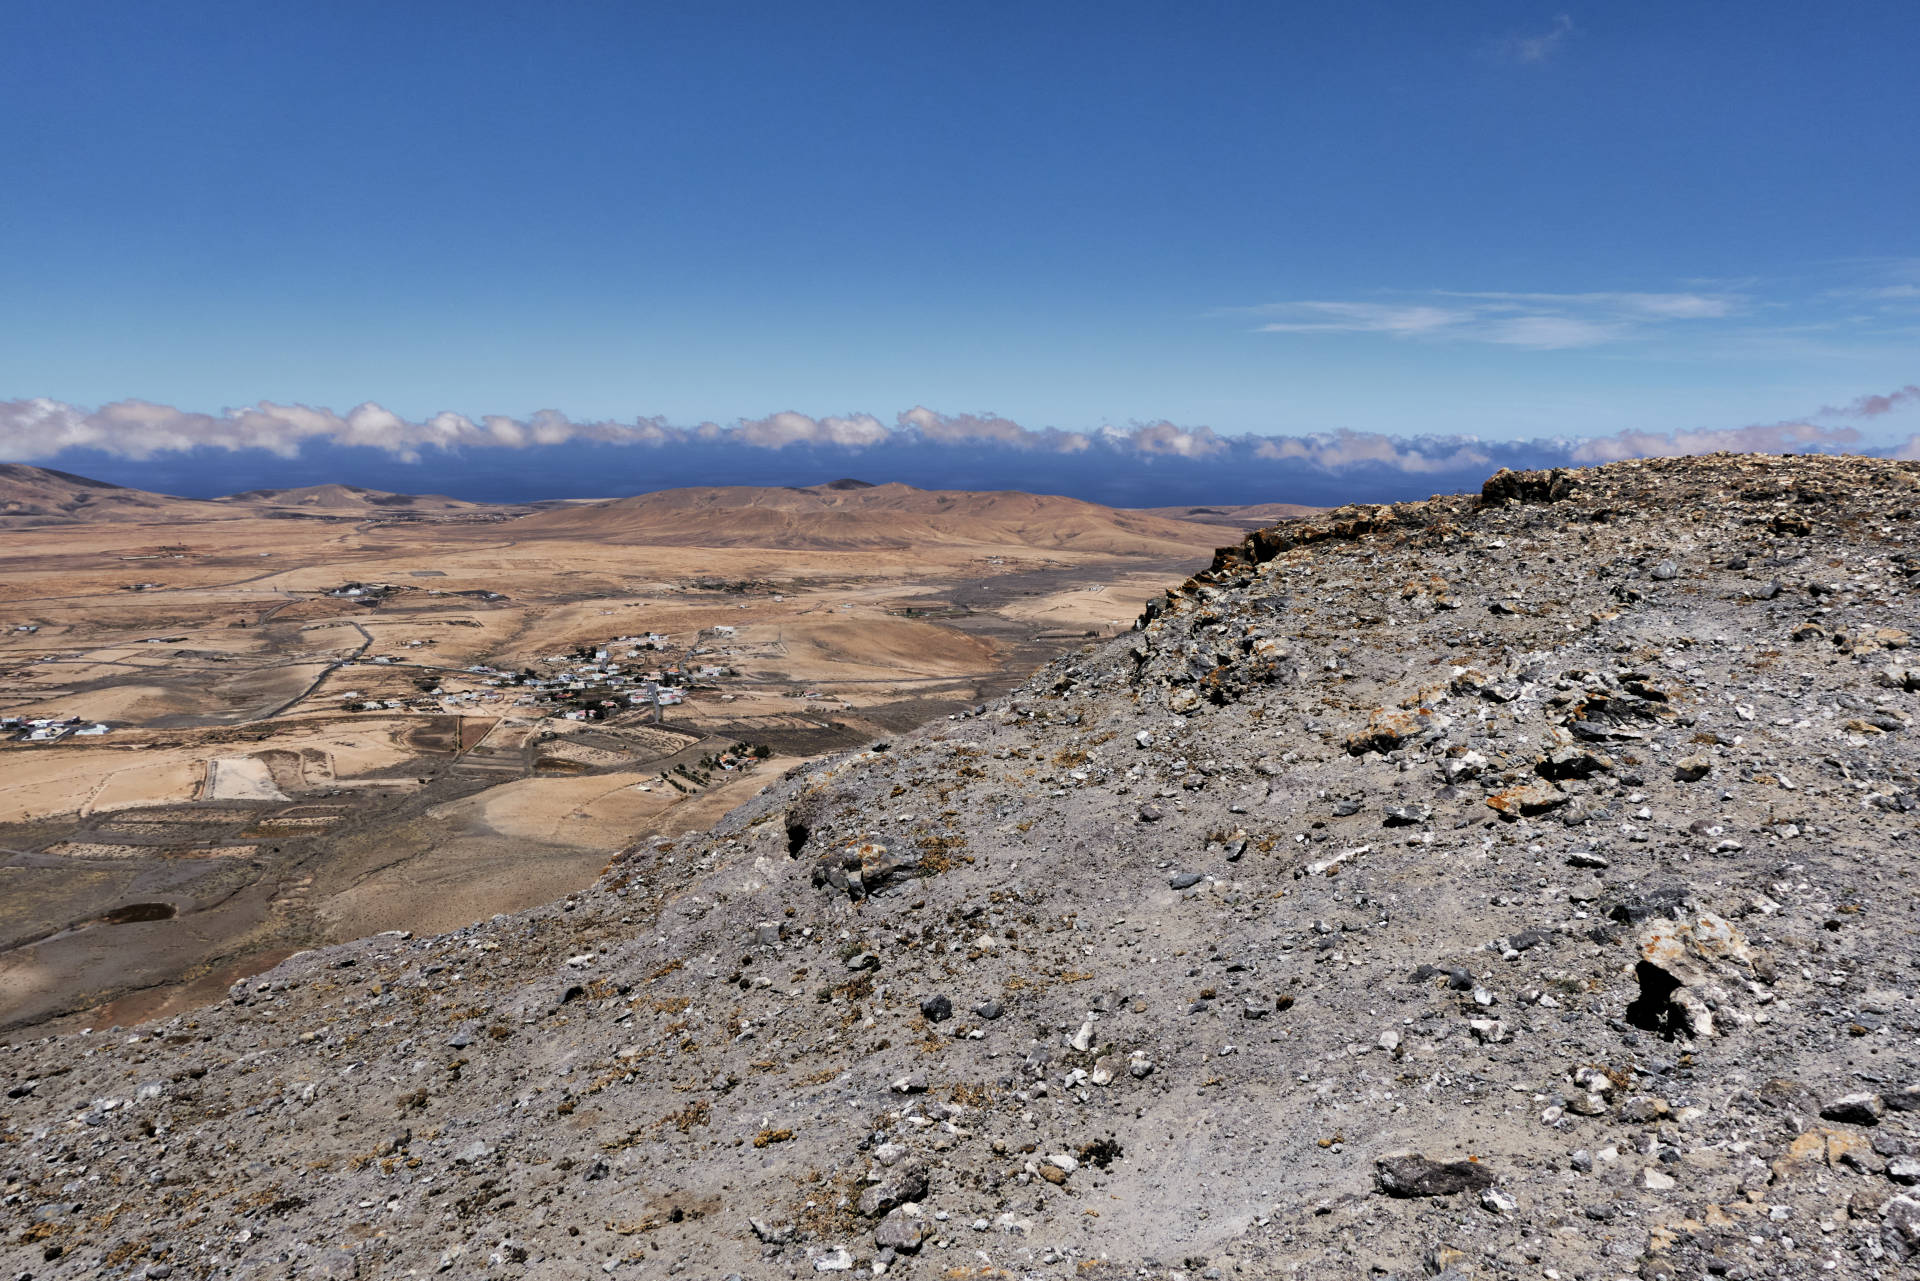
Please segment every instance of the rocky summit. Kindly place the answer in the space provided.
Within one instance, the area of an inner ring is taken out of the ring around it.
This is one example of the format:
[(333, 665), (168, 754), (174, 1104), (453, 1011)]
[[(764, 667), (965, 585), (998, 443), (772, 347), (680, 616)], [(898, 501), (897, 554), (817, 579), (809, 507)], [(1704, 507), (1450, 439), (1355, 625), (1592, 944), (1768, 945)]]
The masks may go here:
[(800, 1277), (833, 1272), (935, 1277), (1882, 1278), (1920, 1275), (1920, 1004), (1914, 583), (1920, 580), (1920, 465), (1858, 458), (1718, 456), (1493, 477), (1480, 494), (1338, 511), (1257, 532), (1153, 607), (1130, 635), (1058, 658), (1005, 700), (793, 773), (706, 833), (632, 848), (577, 897), (431, 939), (391, 935), (294, 957), (191, 1016), (0, 1049), (0, 1252), (6, 1277)]

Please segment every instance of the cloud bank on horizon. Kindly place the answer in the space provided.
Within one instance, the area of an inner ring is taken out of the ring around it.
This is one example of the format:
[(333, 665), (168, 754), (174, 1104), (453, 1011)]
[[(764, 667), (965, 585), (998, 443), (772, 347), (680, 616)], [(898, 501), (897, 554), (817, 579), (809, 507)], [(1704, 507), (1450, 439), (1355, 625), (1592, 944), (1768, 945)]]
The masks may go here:
[[(499, 448), (520, 450), (582, 442), (650, 447), (699, 443), (771, 450), (806, 444), (860, 451), (909, 440), (932, 445), (983, 446), (1070, 456), (1094, 450), (1199, 460), (1245, 451), (1268, 460), (1296, 460), (1330, 471), (1376, 464), (1417, 474), (1490, 463), (1495, 446), (1468, 436), (1402, 436), (1343, 430), (1303, 435), (1219, 435), (1207, 426), (1182, 426), (1164, 421), (1080, 431), (1028, 427), (991, 413), (946, 414), (919, 405), (896, 414), (891, 425), (868, 412), (816, 417), (789, 410), (724, 426), (711, 422), (676, 427), (660, 417), (577, 421), (554, 409), (523, 418), (443, 412), (411, 421), (371, 401), (341, 413), (325, 408), (269, 403), (211, 413), (193, 412), (134, 399), (89, 410), (48, 398), (0, 401), (0, 458), (36, 462), (78, 450), (135, 460), (196, 449), (255, 450), (290, 459), (311, 443), (374, 449), (414, 463), (427, 452)], [(1804, 418), (1732, 428), (1661, 433), (1636, 431), (1576, 440), (1549, 438), (1503, 444), (1579, 464), (1675, 453), (1865, 449), (1904, 458), (1920, 456), (1920, 433), (1873, 447), (1853, 421), (1871, 420), (1920, 403), (1920, 384), (1885, 393), (1863, 395), (1846, 406), (1825, 406)]]
[[(1720, 429), (1621, 432), (1599, 437), (1491, 441), (1458, 435), (1398, 435), (1342, 430), (1300, 435), (1220, 434), (1210, 428), (1160, 421), (1082, 431), (1030, 427), (991, 413), (948, 414), (917, 405), (886, 420), (867, 412), (817, 417), (790, 410), (727, 424), (673, 425), (661, 417), (581, 421), (549, 409), (524, 418), (442, 412), (415, 421), (369, 401), (346, 411), (269, 403), (205, 414), (137, 400), (88, 409), (46, 398), (0, 402), (0, 459), (61, 464), (150, 488), (146, 474), (181, 491), (224, 492), (214, 475), (235, 489), (348, 478), (324, 471), (347, 460), (356, 480), (382, 486), (382, 467), (400, 483), (429, 475), (442, 492), (515, 500), (692, 484), (767, 483), (800, 466), (870, 472), (873, 479), (970, 488), (1039, 488), (1123, 504), (1163, 495), (1166, 502), (1377, 499), (1474, 486), (1494, 469), (1594, 464), (1636, 457), (1717, 452), (1863, 452), (1920, 460), (1920, 433), (1871, 439), (1865, 427), (1920, 405), (1920, 385), (1909, 385), (1789, 420)], [(648, 455), (621, 476), (583, 463), (611, 447)], [(529, 457), (571, 461), (542, 468), (527, 466)]]

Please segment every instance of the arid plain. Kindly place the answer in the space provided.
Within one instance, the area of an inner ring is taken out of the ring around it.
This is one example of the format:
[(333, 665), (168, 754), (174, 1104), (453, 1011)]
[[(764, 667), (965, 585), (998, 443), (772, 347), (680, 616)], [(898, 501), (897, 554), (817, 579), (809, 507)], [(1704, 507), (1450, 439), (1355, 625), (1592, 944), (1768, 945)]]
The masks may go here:
[(1146, 601), (1232, 538), (1233, 510), (1139, 513), (1032, 495), (951, 493), (843, 482), (806, 489), (700, 489), (603, 502), (504, 508), (330, 486), (189, 502), (29, 468), (8, 467), (0, 486), (0, 822), (0, 1034), (134, 1020), (189, 1007), (295, 950), (389, 930), (437, 931), (559, 897), (586, 885), (615, 852), (647, 836), (702, 828), (800, 761), (962, 710), (1014, 684), (1061, 646), (1126, 627)]

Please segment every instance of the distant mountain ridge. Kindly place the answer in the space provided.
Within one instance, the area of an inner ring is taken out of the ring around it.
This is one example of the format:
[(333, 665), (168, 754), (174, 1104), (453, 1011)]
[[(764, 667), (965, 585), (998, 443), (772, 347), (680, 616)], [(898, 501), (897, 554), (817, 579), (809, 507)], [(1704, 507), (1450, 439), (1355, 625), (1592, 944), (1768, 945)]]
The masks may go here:
[(105, 522), (157, 524), (259, 518), (359, 519), (488, 517), (507, 520), (516, 536), (626, 544), (838, 550), (901, 549), (932, 544), (1011, 545), (1121, 555), (1190, 555), (1211, 550), (1223, 528), (1238, 531), (1317, 510), (1286, 504), (1234, 507), (1118, 509), (1067, 497), (1017, 491), (934, 490), (843, 477), (814, 486), (711, 486), (659, 490), (634, 497), (521, 505), (480, 504), (439, 494), (409, 495), (345, 484), (250, 490), (204, 500), (129, 488), (57, 470), (22, 464), (0, 464), (0, 528)]
[(373, 515), (409, 512), (480, 511), (490, 506), (439, 495), (407, 495), (336, 483), (289, 489), (258, 489), (207, 500), (187, 498), (122, 486), (58, 470), (17, 463), (0, 463), (0, 526), (10, 527), (106, 521), (119, 523), (224, 520), (263, 515)]

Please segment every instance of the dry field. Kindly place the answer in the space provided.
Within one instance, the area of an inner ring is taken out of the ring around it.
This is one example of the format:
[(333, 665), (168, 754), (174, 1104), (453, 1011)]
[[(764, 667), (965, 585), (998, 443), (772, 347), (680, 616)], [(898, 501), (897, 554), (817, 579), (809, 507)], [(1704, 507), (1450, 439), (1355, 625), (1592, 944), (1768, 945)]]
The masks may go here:
[[(61, 511), (57, 474), (36, 477), (33, 513), (0, 519), (0, 717), (76, 717), (108, 726), (104, 735), (0, 743), (0, 1031), (124, 1021), (199, 1002), (294, 950), (389, 929), (438, 930), (552, 899), (585, 885), (613, 854), (648, 835), (702, 827), (801, 760), (942, 716), (1003, 690), (1068, 642), (1126, 627), (1147, 599), (1206, 559), (1222, 528), (1023, 495), (926, 494), (900, 487), (690, 491), (526, 513), (438, 501), (422, 506), (335, 488), (192, 504), (124, 491)], [(725, 666), (652, 724), (652, 709), (626, 708), (590, 725), (469, 667), (521, 672), (561, 655), (649, 632), (670, 638), (649, 660)], [(772, 760), (742, 771), (700, 770), (699, 761), (736, 743), (765, 744)], [(352, 584), (388, 584), (386, 593), (337, 595)]]

